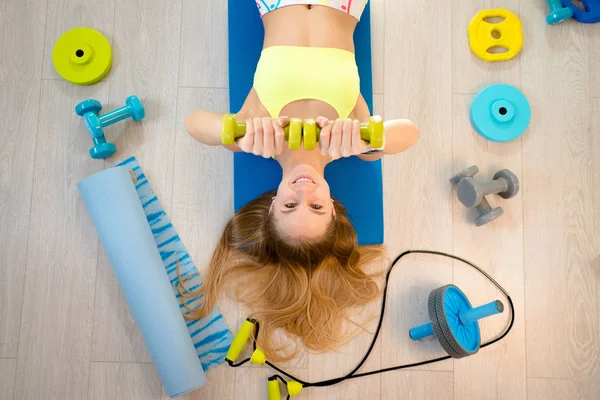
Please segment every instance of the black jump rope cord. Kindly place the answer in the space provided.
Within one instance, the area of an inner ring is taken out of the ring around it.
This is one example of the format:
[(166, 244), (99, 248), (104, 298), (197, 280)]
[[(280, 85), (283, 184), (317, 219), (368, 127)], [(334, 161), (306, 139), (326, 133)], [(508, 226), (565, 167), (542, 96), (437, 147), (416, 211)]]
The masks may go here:
[[(491, 282), (501, 291), (508, 301), (511, 315), (509, 324), (503, 333), (494, 339), (481, 345), (480, 348), (486, 347), (501, 340), (509, 333), (513, 326), (515, 317), (514, 309), (514, 305), (510, 296), (504, 288), (488, 274), (479, 267), (465, 259), (447, 253), (427, 250), (410, 250), (404, 252), (397, 256), (386, 273), (385, 283), (382, 296), (381, 312), (376, 330), (370, 346), (362, 359), (352, 371), (344, 376), (336, 378), (312, 383), (301, 380), (282, 370), (267, 360), (265, 364), (285, 376), (301, 384), (304, 388), (311, 387), (319, 387), (328, 386), (340, 383), (345, 380), (352, 379), (385, 372), (419, 366), (433, 363), (451, 358), (451, 356), (446, 356), (414, 363), (401, 365), (357, 374), (356, 372), (361, 368), (368, 358), (376, 342), (382, 326), (386, 304), (388, 285), (391, 273), (394, 267), (400, 259), (409, 254), (421, 254), (438, 255), (460, 261), (474, 268)], [(248, 358), (236, 364), (228, 360), (229, 366), (236, 367), (242, 365), (251, 360)], [(259, 322), (255, 323), (256, 329), (253, 344), (253, 349), (256, 350), (256, 340), (259, 330)], [(279, 375), (273, 376), (286, 384), (285, 380)]]

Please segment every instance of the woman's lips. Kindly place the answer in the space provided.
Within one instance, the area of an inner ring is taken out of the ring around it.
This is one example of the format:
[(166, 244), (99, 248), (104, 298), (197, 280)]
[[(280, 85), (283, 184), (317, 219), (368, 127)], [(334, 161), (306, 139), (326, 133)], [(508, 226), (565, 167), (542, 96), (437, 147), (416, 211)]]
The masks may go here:
[(309, 175), (303, 174), (298, 176), (292, 181), (292, 184), (301, 183), (307, 183), (316, 184), (315, 180), (311, 177)]

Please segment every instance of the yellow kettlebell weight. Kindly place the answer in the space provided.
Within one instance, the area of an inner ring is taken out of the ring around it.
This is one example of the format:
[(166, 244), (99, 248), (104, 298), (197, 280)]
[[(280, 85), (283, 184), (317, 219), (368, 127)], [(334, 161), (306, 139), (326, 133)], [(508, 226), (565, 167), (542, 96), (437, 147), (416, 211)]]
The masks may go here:
[[(523, 38), (521, 22), (517, 16), (509, 10), (503, 8), (483, 10), (474, 16), (468, 27), (468, 31), (470, 47), (473, 53), (485, 61), (492, 62), (509, 60), (516, 56), (520, 51), (523, 45)], [(492, 53), (490, 50), (499, 47), (507, 50), (506, 52), (498, 53)], [(495, 17), (504, 19), (496, 24), (485, 20)]]
[(61, 77), (70, 82), (79, 85), (90, 85), (99, 81), (108, 73), (112, 65), (112, 52), (111, 47), (107, 39), (99, 32), (90, 28), (79, 27), (65, 32), (57, 41), (53, 49), (52, 56), (53, 63), (56, 70)]

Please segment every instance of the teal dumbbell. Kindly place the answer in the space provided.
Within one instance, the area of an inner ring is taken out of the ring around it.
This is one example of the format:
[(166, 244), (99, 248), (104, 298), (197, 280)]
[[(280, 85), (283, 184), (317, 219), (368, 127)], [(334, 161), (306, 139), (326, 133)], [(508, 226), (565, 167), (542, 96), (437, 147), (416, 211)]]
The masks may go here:
[(573, 17), (573, 12), (569, 7), (565, 7), (561, 4), (561, 0), (548, 0), (548, 5), (550, 9), (550, 13), (547, 15), (546, 20), (548, 24), (557, 24), (567, 20)]
[(126, 105), (117, 109), (108, 112), (100, 116), (99, 113), (102, 109), (102, 105), (99, 101), (92, 99), (88, 99), (78, 104), (75, 108), (76, 114), (83, 117), (87, 129), (93, 141), (94, 145), (89, 151), (91, 157), (95, 159), (101, 159), (106, 158), (112, 155), (116, 152), (116, 146), (112, 143), (107, 142), (103, 130), (103, 128), (125, 119), (132, 118), (136, 121), (142, 120), (146, 114), (144, 108), (138, 97), (133, 95), (126, 98)]

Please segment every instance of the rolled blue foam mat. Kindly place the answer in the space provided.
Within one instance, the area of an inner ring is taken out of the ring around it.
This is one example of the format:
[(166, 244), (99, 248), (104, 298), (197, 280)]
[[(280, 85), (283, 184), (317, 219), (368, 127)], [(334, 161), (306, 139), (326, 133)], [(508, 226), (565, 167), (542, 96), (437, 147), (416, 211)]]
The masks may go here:
[[(201, 285), (201, 279), (143, 172), (134, 158), (130, 158), (119, 166), (102, 171), (79, 182), (78, 187), (132, 313), (167, 393), (173, 398), (177, 397), (203, 386), (206, 382), (204, 371), (222, 362), (233, 337), (217, 308), (203, 319), (186, 322), (182, 315), (182, 305), (176, 290), (177, 279), (176, 266), (178, 262), (187, 287), (193, 290)], [(195, 298), (188, 301), (190, 308), (197, 306), (201, 299)], [(136, 183), (133, 182), (132, 171), (136, 177)]]

